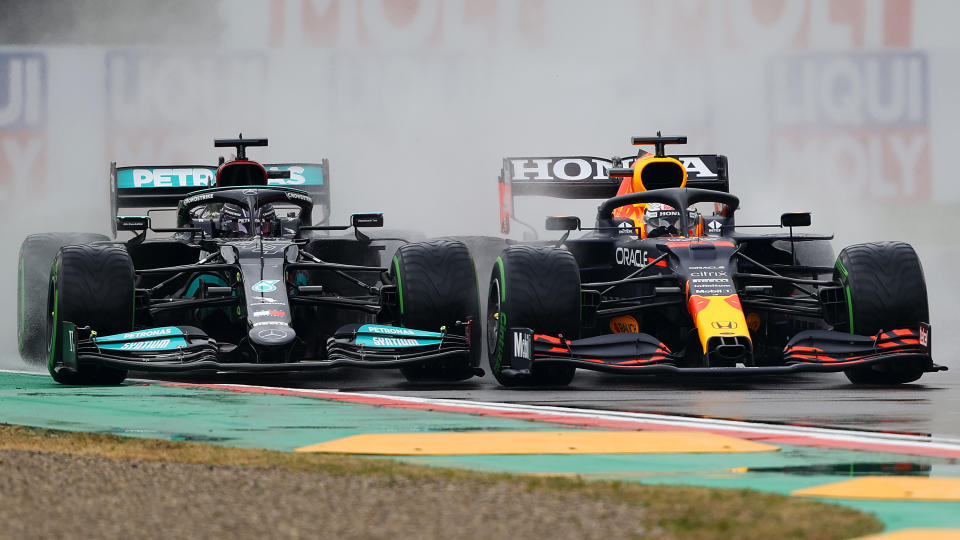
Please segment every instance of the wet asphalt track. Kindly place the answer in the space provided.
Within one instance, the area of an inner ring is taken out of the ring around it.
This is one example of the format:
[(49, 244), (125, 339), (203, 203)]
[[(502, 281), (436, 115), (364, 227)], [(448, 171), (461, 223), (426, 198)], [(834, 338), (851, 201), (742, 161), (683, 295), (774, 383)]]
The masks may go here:
[[(491, 374), (462, 383), (437, 385), (408, 383), (398, 372), (346, 369), (306, 377), (244, 382), (301, 388), (316, 388), (398, 395), (658, 413), (854, 429), (915, 433), (960, 439), (960, 314), (953, 306), (960, 304), (960, 292), (947, 269), (960, 267), (960, 250), (956, 246), (918, 245), (917, 249), (925, 266), (930, 299), (935, 363), (951, 367), (950, 371), (926, 374), (916, 383), (894, 387), (872, 387), (852, 386), (843, 374), (801, 374), (778, 377), (752, 377), (708, 379), (615, 376), (580, 370), (570, 387), (547, 389), (505, 389), (498, 386)], [(476, 237), (465, 239), (475, 258), (482, 298), (485, 302), (489, 270), (504, 244), (500, 239)]]
[[(919, 251), (926, 268), (931, 301), (935, 362), (951, 367), (950, 371), (926, 374), (916, 383), (893, 387), (852, 386), (842, 374), (801, 374), (778, 377), (730, 377), (707, 379), (614, 376), (580, 370), (570, 387), (541, 389), (506, 389), (499, 387), (491, 374), (460, 383), (439, 384), (409, 383), (396, 370), (337, 369), (320, 374), (259, 377), (220, 376), (213, 381), (397, 395), (670, 414), (776, 423), (925, 434), (960, 440), (960, 314), (951, 308), (957, 301), (957, 288), (950, 283), (938, 281), (940, 272), (930, 272), (931, 267), (956, 268), (960, 261), (960, 249), (934, 250), (920, 247)], [(489, 269), (503, 242), (495, 239), (474, 239), (470, 244), (476, 260), (484, 300)], [(212, 382), (210, 378), (187, 377), (183, 380)]]
[[(852, 386), (843, 374), (801, 374), (778, 377), (755, 377), (700, 379), (615, 376), (579, 370), (571, 387), (548, 389), (505, 389), (498, 386), (492, 375), (458, 384), (431, 385), (407, 383), (398, 372), (346, 369), (317, 376), (252, 383), (303, 388), (319, 388), (398, 395), (658, 413), (854, 429), (915, 433), (960, 439), (960, 324), (960, 314), (953, 306), (958, 305), (960, 292), (947, 269), (960, 267), (960, 248), (941, 246), (916, 246), (926, 269), (930, 301), (935, 362), (950, 367), (950, 371), (926, 374), (916, 383), (894, 387), (872, 387)], [(489, 270), (503, 245), (502, 240), (470, 237), (467, 241), (475, 258), (484, 301)]]
[[(842, 374), (802, 374), (778, 377), (729, 377), (709, 379), (616, 376), (579, 370), (572, 384), (564, 388), (508, 389), (500, 388), (491, 374), (458, 383), (410, 383), (396, 370), (339, 369), (317, 374), (252, 376), (183, 377), (178, 380), (240, 383), (282, 387), (322, 389), (380, 394), (573, 407), (582, 408), (670, 414), (776, 423), (924, 434), (960, 440), (960, 368), (956, 358), (960, 345), (951, 347), (945, 359), (941, 341), (935, 361), (953, 367), (950, 371), (925, 375), (915, 383), (893, 387), (852, 386)], [(141, 377), (145, 374), (131, 373), (131, 377)]]
[(320, 375), (263, 379), (231, 377), (219, 380), (296, 388), (333, 389), (343, 391), (426, 397), (670, 414), (852, 429), (930, 434), (960, 440), (960, 371), (926, 375), (918, 383), (897, 387), (857, 387), (849, 384), (843, 374), (808, 374), (780, 378), (668, 379), (647, 377), (640, 379), (579, 371), (571, 387), (540, 389), (501, 389), (491, 375), (457, 384), (436, 384), (408, 383), (398, 372), (343, 369)]

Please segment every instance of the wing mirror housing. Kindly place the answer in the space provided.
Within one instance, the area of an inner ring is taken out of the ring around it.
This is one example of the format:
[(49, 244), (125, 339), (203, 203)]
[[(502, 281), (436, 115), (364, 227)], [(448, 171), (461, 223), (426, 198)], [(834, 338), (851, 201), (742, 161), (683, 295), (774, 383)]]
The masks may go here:
[(357, 213), (355, 214), (351, 214), (351, 225), (358, 228), (363, 227), (384, 227), (383, 213)]
[(805, 227), (811, 225), (811, 216), (810, 212), (790, 212), (781, 214), (781, 227)]
[(546, 218), (545, 227), (547, 231), (564, 231), (579, 230), (581, 225), (580, 217), (575, 216), (549, 216)]
[(151, 224), (150, 216), (116, 216), (116, 227), (118, 231), (131, 231), (135, 232), (144, 231), (150, 228)]

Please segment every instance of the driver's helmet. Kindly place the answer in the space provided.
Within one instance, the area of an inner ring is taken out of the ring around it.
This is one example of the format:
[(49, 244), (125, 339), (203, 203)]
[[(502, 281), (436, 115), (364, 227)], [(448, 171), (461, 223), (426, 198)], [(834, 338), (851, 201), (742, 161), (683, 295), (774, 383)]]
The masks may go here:
[(262, 233), (264, 236), (279, 235), (280, 231), (274, 210), (271, 204), (266, 204), (254, 210), (252, 214), (249, 210), (238, 205), (227, 203), (222, 206), (219, 217), (219, 230), (226, 236), (249, 236)]
[(693, 205), (687, 210), (688, 225), (689, 229), (684, 232), (680, 230), (680, 212), (671, 206), (660, 203), (647, 203), (644, 215), (644, 228), (646, 237), (651, 238), (669, 236), (698, 236), (699, 213)]

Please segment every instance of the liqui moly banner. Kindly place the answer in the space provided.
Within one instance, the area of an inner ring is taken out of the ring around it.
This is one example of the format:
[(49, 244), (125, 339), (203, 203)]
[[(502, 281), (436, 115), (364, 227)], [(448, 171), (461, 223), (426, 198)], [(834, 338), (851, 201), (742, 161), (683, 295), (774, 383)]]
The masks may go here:
[(929, 201), (931, 197), (930, 63), (926, 52), (912, 49), (914, 4), (910, 0), (846, 1), (786, 2), (781, 12), (769, 20), (769, 27), (784, 31), (783, 49), (767, 59), (763, 70), (767, 100), (769, 177), (788, 185), (801, 184), (817, 192), (840, 194), (855, 198)]
[(0, 202), (3, 206), (29, 192), (39, 194), (45, 190), (46, 182), (45, 166), (47, 146), (47, 134), (46, 130), (48, 109), (47, 88), (47, 58), (44, 52), (0, 52)]

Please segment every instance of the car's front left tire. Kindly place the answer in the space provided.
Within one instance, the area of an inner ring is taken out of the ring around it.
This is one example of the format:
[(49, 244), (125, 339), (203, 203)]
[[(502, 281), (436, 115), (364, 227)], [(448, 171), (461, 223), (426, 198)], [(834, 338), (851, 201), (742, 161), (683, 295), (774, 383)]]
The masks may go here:
[(48, 370), (55, 381), (64, 384), (97, 385), (118, 385), (127, 377), (127, 370), (99, 365), (78, 365), (77, 371), (64, 366), (59, 360), (63, 339), (61, 322), (68, 321), (79, 327), (88, 327), (102, 336), (131, 331), (133, 327), (135, 275), (133, 263), (127, 251), (122, 247), (110, 245), (72, 245), (61, 248), (54, 260), (50, 276), (46, 331), (48, 338)]

